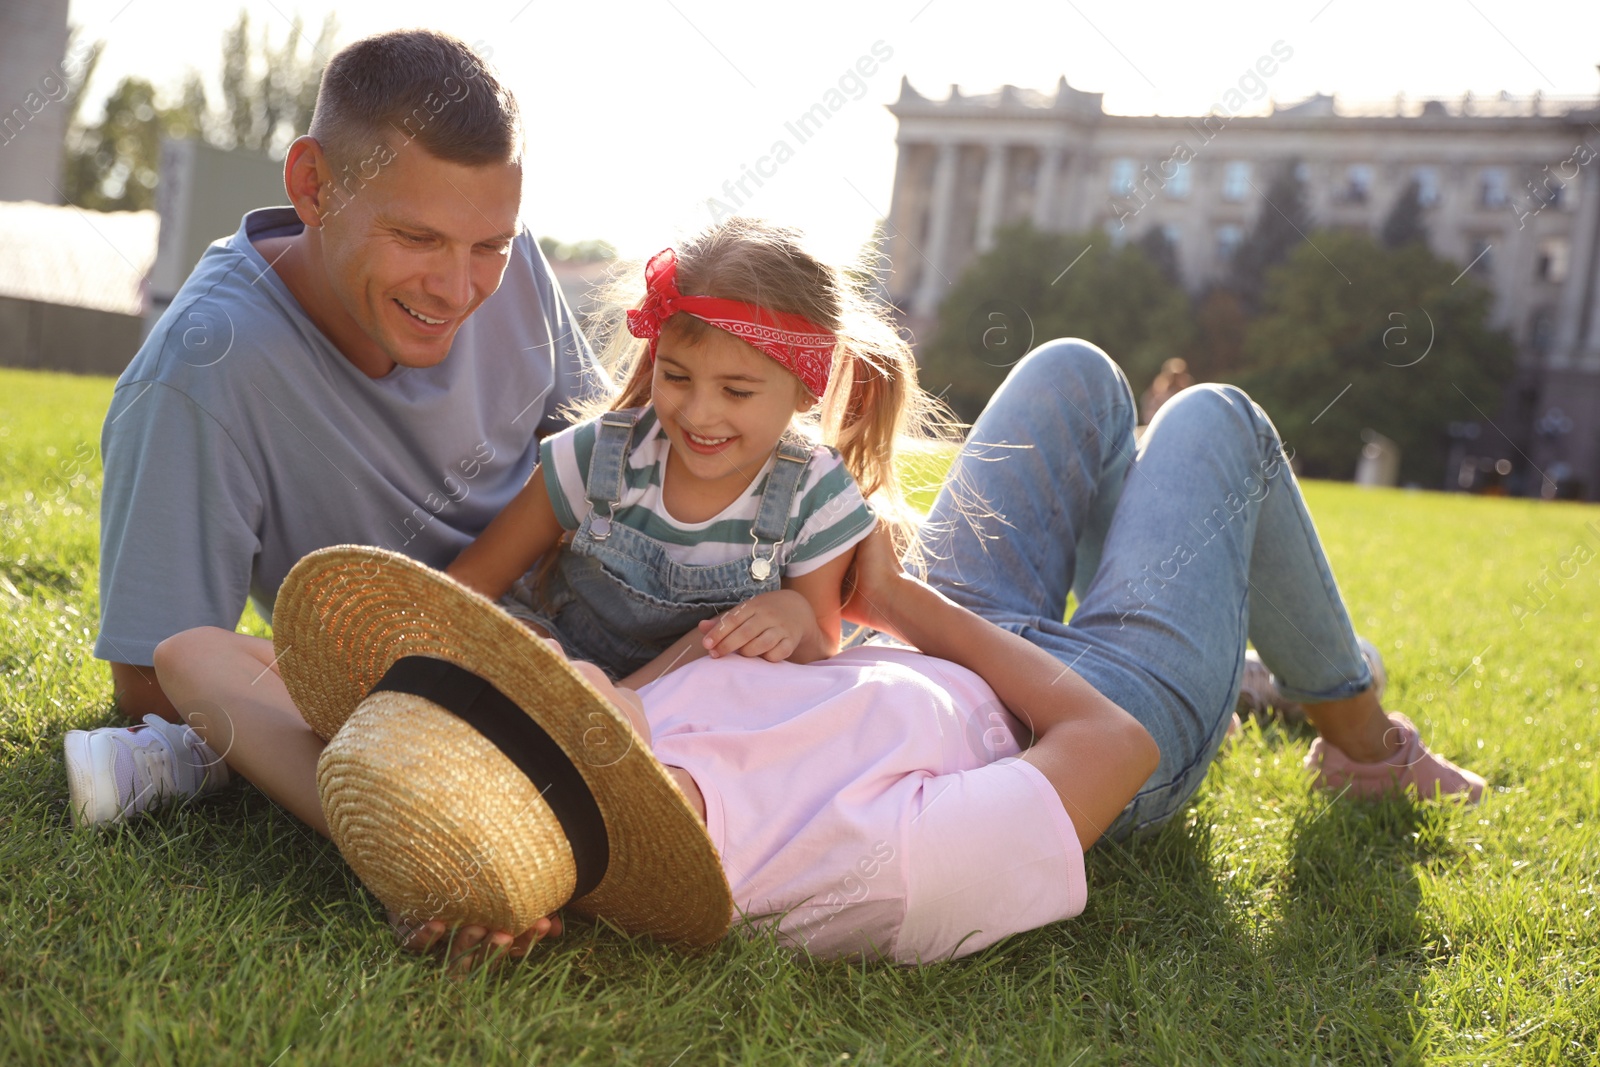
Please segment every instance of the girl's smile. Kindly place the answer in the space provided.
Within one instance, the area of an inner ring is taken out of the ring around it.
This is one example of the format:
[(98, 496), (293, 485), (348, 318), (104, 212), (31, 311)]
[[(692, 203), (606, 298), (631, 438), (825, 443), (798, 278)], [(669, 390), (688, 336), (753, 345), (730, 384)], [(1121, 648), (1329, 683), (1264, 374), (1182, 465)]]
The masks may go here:
[(762, 469), (796, 413), (808, 409), (815, 402), (794, 375), (750, 345), (722, 331), (711, 328), (689, 343), (676, 331), (668, 331), (659, 339), (652, 379), (652, 402), (671, 447), (664, 493), (674, 515), (686, 522), (712, 517), (738, 498)]
[(708, 438), (686, 431), (684, 435), (686, 443), (692, 450), (706, 454), (715, 454), (728, 446), (728, 445), (736, 439), (732, 437)]

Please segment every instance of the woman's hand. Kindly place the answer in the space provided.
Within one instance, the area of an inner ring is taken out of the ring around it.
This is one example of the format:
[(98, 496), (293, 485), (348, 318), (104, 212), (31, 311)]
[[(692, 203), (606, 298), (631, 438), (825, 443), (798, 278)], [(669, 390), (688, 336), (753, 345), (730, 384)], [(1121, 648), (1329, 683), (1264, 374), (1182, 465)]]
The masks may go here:
[(718, 617), (698, 623), (708, 656), (715, 658), (734, 653), (779, 662), (789, 659), (807, 638), (817, 636), (818, 622), (810, 602), (800, 593), (786, 589), (759, 594)]
[(895, 608), (907, 584), (921, 584), (905, 572), (895, 551), (892, 537), (887, 526), (880, 523), (876, 529), (857, 546), (853, 565), (845, 578), (843, 616), (849, 622), (901, 636), (895, 613)]
[(562, 925), (558, 915), (537, 920), (531, 928), (517, 936), (472, 925), (458, 927), (452, 930), (439, 920), (418, 923), (389, 912), (389, 920), (402, 947), (408, 951), (433, 954), (443, 960), (452, 976), (461, 977), (480, 965), (492, 968), (505, 959), (522, 959), (539, 939), (561, 935)]

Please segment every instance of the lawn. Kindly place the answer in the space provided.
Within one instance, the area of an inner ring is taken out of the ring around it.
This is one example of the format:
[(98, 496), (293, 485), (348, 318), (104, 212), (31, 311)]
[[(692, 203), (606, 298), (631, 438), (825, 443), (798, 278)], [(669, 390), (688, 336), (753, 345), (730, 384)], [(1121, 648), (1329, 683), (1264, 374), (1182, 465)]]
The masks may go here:
[(1217, 765), (1189, 813), (1150, 838), (1090, 852), (1090, 903), (1081, 918), (1015, 937), (964, 961), (915, 969), (817, 963), (738, 937), (691, 958), (604, 928), (577, 926), (522, 965), (456, 982), (426, 959), (397, 956), (378, 909), (335, 852), (247, 785), (104, 832), (72, 829), (60, 750), (65, 730), (114, 723), (107, 672), (90, 655), (95, 631), (100, 429), (110, 381), (0, 370), (0, 1062), (168, 1064), (433, 1063), (1057, 1063), (1600, 1063), (1600, 784), (1594, 765), (1600, 730), (1595, 613), (1600, 610), (1600, 508), (1311, 485), (1306, 490), (1357, 624), (1388, 656), (1391, 707), (1408, 712), (1436, 748), (1487, 775), (1493, 791), (1481, 807), (1329, 802), (1309, 789), (1298, 765), (1310, 740), (1304, 730), (1254, 725)]

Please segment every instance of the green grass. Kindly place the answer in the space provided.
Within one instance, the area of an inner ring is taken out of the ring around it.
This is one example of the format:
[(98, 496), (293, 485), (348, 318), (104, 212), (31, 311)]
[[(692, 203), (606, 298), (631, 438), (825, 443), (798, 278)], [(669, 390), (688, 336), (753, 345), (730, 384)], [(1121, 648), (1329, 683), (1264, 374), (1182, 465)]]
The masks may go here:
[[(106, 670), (90, 656), (95, 623), (99, 432), (109, 381), (0, 371), (0, 1062), (139, 1064), (278, 1063), (924, 1063), (1600, 1063), (1600, 792), (1594, 762), (1600, 731), (1595, 640), (1600, 560), (1572, 548), (1600, 549), (1600, 508), (1306, 486), (1358, 628), (1381, 643), (1391, 668), (1391, 705), (1413, 716), (1435, 747), (1487, 774), (1494, 792), (1481, 808), (1328, 802), (1308, 789), (1298, 768), (1310, 735), (1278, 726), (1255, 728), (1215, 768), (1190, 813), (1150, 839), (1091, 852), (1089, 908), (1081, 918), (1013, 938), (968, 960), (916, 969), (818, 964), (737, 937), (692, 958), (602, 928), (576, 927), (521, 966), (463, 981), (446, 980), (429, 960), (396, 956), (378, 910), (332, 849), (246, 786), (104, 832), (72, 830), (60, 754), (63, 731), (115, 722)], [(1545, 607), (1527, 600), (1526, 582), (1543, 582)]]

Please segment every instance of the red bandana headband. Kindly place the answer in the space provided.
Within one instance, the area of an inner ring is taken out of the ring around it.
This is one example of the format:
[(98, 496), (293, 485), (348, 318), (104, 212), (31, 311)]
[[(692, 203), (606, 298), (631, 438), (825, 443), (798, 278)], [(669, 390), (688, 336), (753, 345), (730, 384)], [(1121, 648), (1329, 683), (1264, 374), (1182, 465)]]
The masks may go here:
[(667, 319), (679, 312), (687, 313), (750, 344), (798, 377), (813, 396), (821, 397), (826, 390), (832, 366), (836, 335), (799, 315), (769, 310), (754, 304), (706, 296), (682, 295), (675, 280), (677, 262), (675, 252), (669, 248), (652, 257), (645, 269), (647, 295), (641, 308), (627, 311), (627, 326), (633, 336), (649, 340), (651, 359), (655, 357), (657, 340)]

